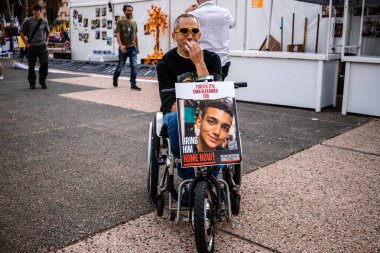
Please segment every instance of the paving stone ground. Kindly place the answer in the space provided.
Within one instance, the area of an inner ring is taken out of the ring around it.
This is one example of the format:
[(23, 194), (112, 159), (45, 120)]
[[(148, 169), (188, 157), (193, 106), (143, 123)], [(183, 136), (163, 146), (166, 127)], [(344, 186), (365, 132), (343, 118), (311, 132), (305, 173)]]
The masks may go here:
[[(130, 91), (128, 79), (121, 79), (119, 88), (113, 88), (110, 77), (57, 74), (48, 74), (48, 90), (29, 90), (25, 70), (11, 69), (9, 60), (0, 60), (5, 65), (4, 78), (0, 83), (0, 252), (44, 252), (48, 251), (81, 252), (169, 252), (194, 251), (194, 244), (188, 224), (174, 225), (167, 220), (155, 217), (145, 189), (146, 173), (147, 129), (159, 102), (156, 83), (149, 80), (139, 80), (142, 92)], [(320, 114), (310, 110), (250, 103), (237, 103), (244, 156), (244, 169), (242, 211), (232, 224), (225, 224), (217, 237), (218, 252), (341, 252), (369, 252), (379, 250), (379, 158), (378, 121), (361, 115), (342, 116), (338, 108), (324, 108)]]

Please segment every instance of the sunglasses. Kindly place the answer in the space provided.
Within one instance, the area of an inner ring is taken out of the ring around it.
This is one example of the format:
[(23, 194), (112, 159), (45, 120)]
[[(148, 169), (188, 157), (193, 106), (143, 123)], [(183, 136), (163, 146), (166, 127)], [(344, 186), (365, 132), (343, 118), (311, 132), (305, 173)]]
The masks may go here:
[(186, 36), (189, 34), (190, 31), (192, 34), (192, 35), (196, 35), (200, 32), (199, 28), (180, 28), (174, 31), (177, 33), (181, 33), (179, 34)]

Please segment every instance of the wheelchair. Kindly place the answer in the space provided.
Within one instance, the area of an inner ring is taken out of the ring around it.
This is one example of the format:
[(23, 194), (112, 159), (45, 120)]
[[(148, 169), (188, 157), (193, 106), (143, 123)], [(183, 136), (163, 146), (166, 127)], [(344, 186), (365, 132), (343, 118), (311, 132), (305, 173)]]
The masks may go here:
[[(180, 183), (176, 179), (176, 167), (180, 166), (181, 160), (174, 157), (171, 151), (169, 137), (167, 131), (167, 126), (163, 124), (163, 112), (157, 112), (149, 126), (148, 159), (147, 165), (148, 169), (147, 184), (147, 189), (152, 200), (155, 203), (158, 216), (163, 216), (165, 205), (165, 193), (168, 192), (168, 209), (170, 216), (170, 220), (178, 224), (182, 220), (181, 216), (184, 215), (184, 220), (187, 220), (192, 226), (195, 236), (196, 247), (198, 252), (214, 252), (215, 242), (214, 238), (217, 227), (217, 223), (224, 220), (228, 222), (232, 222), (232, 215), (238, 215), (240, 211), (240, 189), (242, 181), (242, 167), (241, 163), (218, 166), (220, 169), (216, 178), (214, 170), (216, 166), (208, 166), (194, 167), (195, 173), (195, 178), (184, 180)], [(188, 203), (182, 203), (181, 199), (181, 195), (185, 190), (185, 186), (188, 194)], [(247, 83), (235, 83), (235, 88), (242, 87), (246, 87)]]

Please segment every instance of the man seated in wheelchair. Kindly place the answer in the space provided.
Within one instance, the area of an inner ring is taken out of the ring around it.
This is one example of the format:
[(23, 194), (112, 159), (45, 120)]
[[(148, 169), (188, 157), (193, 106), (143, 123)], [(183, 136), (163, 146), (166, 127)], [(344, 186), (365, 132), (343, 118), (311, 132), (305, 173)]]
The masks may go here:
[[(199, 44), (199, 40), (201, 36), (199, 22), (196, 17), (190, 14), (181, 14), (174, 22), (174, 31), (172, 34), (172, 38), (177, 47), (167, 52), (157, 66), (157, 70), (161, 102), (161, 109), (164, 114), (163, 123), (167, 125), (167, 129), (173, 154), (176, 158), (180, 158), (180, 150), (176, 106), (176, 97), (174, 92), (170, 93), (162, 93), (162, 90), (175, 88), (175, 82), (190, 82), (195, 81), (197, 77), (201, 77), (213, 75), (215, 81), (222, 81), (222, 73), (221, 62), (219, 56), (212, 52), (202, 49)], [(194, 178), (194, 170), (187, 168), (177, 168), (178, 174), (181, 178), (186, 179)], [(214, 136), (214, 140), (199, 141), (201, 144), (198, 149), (206, 148), (209, 143), (216, 141)], [(199, 126), (206, 125), (203, 121), (204, 116), (199, 121)], [(233, 120), (229, 119), (227, 125)], [(216, 145), (214, 143), (210, 146), (211, 147)], [(229, 128), (226, 125), (225, 129)]]

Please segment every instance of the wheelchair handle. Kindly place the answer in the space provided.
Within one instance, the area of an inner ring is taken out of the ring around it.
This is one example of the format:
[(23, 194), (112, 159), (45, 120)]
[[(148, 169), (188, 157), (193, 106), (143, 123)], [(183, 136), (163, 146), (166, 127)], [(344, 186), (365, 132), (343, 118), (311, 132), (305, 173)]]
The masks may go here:
[(168, 89), (163, 89), (161, 90), (162, 94), (174, 93), (175, 92), (175, 88), (170, 88)]
[(236, 89), (244, 87), (247, 87), (247, 82), (235, 82), (234, 85), (235, 90)]

